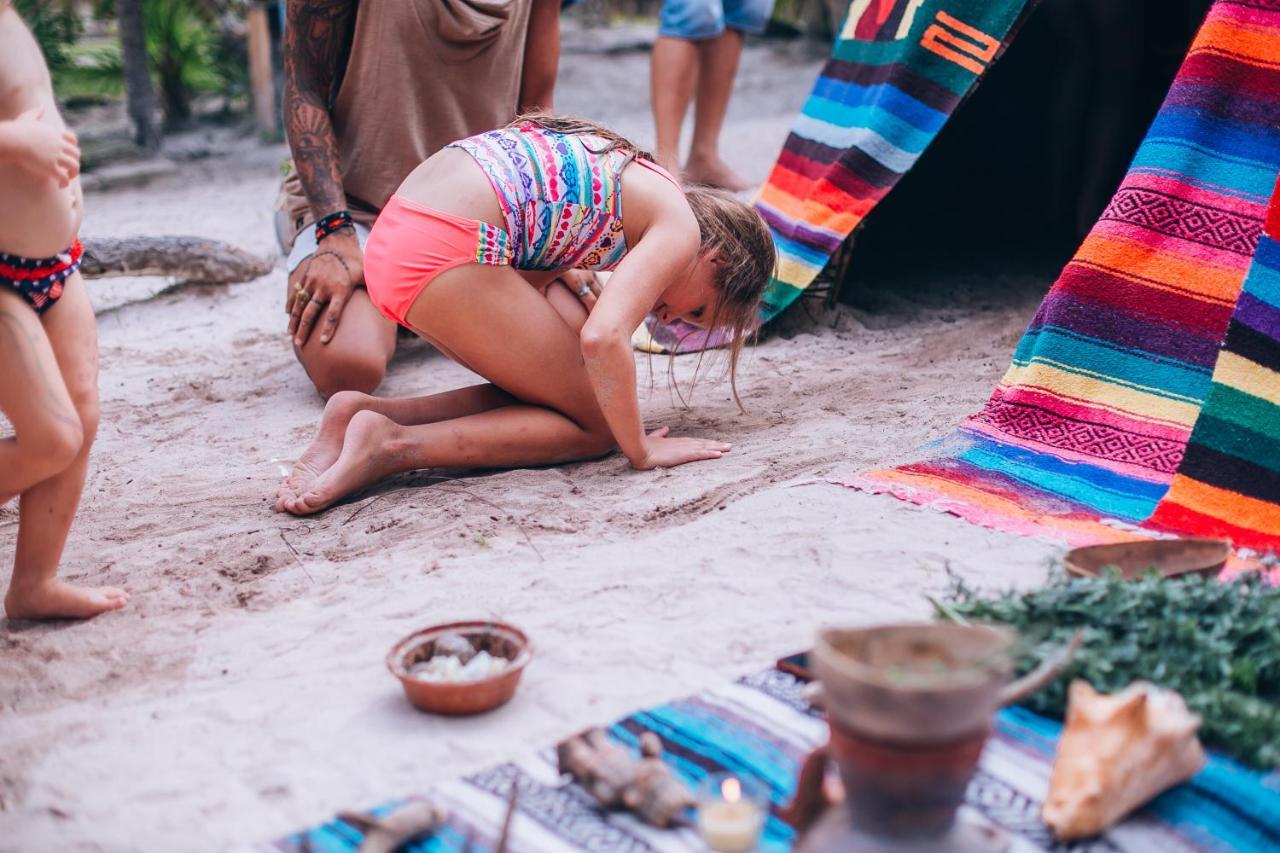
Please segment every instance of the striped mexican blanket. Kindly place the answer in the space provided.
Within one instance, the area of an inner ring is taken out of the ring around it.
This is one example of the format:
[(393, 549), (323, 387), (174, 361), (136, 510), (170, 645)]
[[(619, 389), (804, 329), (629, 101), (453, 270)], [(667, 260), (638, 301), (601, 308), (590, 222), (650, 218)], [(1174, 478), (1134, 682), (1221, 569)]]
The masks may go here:
[[(1216, 756), (1195, 779), (1163, 795), (1099, 839), (1068, 846), (1056, 845), (1037, 815), (1047, 784), (1058, 724), (1020, 709), (1002, 712), (967, 794), (966, 816), (995, 826), (1011, 837), (1010, 851), (1185, 851), (1258, 851), (1280, 849), (1280, 784)], [(634, 749), (646, 730), (660, 735), (666, 748), (666, 760), (693, 788), (704, 775), (725, 771), (762, 782), (779, 806), (789, 801), (800, 762), (808, 751), (825, 740), (826, 727), (800, 697), (800, 684), (791, 676), (771, 669), (729, 686), (631, 715), (609, 727), (612, 738)], [(518, 811), (512, 825), (511, 850), (689, 851), (706, 849), (691, 830), (655, 831), (625, 815), (600, 811), (584, 791), (556, 774), (554, 750), (547, 749), (433, 789), (428, 796), (452, 813), (447, 825), (436, 834), (405, 849), (416, 851), (492, 850), (513, 784), (519, 789)], [(336, 819), (257, 848), (262, 851), (355, 851), (363, 837), (358, 828)], [(793, 832), (775, 817), (767, 822), (761, 850), (790, 850)], [(390, 811), (402, 800), (374, 812)]]
[(818, 78), (756, 203), (771, 228), (779, 254), (779, 270), (766, 295), (764, 315), (769, 320), (791, 304), (814, 280), (834, 252), (914, 164), (998, 55), (1030, 2), (1026, 0), (853, 0), (831, 57)]
[[(779, 269), (765, 296), (761, 321), (772, 320), (809, 287), (841, 244), (910, 169), (1003, 49), (1031, 0), (852, 0), (836, 44), (791, 130), (780, 155), (755, 203), (770, 225), (779, 257)], [(725, 343), (721, 337), (682, 323), (663, 325), (651, 318), (633, 341), (639, 349), (651, 352), (690, 352)]]
[(924, 461), (863, 475), (847, 485), (889, 493), (1006, 531), (1051, 534), (1074, 543), (1092, 543), (1154, 532), (1228, 535), (1239, 545), (1266, 550), (1280, 545), (1280, 376), (1280, 301), (1275, 243), (1261, 236), (1280, 161), (1280, 0), (1216, 0), (1118, 191), (1043, 303), (1013, 355), (1012, 364), (982, 411), (968, 419)]

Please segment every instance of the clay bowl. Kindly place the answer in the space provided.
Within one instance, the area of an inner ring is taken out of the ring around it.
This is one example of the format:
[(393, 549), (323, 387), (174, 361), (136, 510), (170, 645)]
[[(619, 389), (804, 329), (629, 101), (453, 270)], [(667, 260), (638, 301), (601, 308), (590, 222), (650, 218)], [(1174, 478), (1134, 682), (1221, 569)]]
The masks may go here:
[[(452, 716), (479, 714), (499, 707), (509, 701), (515, 693), (524, 669), (532, 656), (532, 647), (524, 632), (506, 623), (478, 621), (463, 621), (433, 626), (411, 634), (394, 645), (386, 659), (388, 668), (400, 681), (408, 700), (420, 710), (431, 713)], [(468, 640), (477, 651), (487, 651), (491, 656), (507, 658), (512, 663), (505, 672), (489, 678), (471, 681), (446, 683), (426, 681), (410, 676), (410, 667), (430, 659), (435, 653), (435, 640), (447, 634), (457, 634)]]
[(1064, 566), (1069, 574), (1081, 577), (1099, 577), (1106, 568), (1115, 567), (1126, 581), (1135, 579), (1153, 568), (1161, 575), (1168, 578), (1196, 574), (1209, 576), (1218, 574), (1231, 554), (1231, 543), (1226, 540), (1203, 538), (1137, 541), (1077, 548), (1067, 553)]
[(1006, 629), (982, 625), (963, 626), (946, 623), (903, 623), (851, 629), (830, 628), (819, 631), (812, 654), (814, 670), (821, 682), (829, 716), (849, 733), (868, 739), (901, 744), (941, 743), (956, 740), (985, 729), (1001, 702), (1000, 695), (1014, 668), (1009, 653), (1016, 636)]

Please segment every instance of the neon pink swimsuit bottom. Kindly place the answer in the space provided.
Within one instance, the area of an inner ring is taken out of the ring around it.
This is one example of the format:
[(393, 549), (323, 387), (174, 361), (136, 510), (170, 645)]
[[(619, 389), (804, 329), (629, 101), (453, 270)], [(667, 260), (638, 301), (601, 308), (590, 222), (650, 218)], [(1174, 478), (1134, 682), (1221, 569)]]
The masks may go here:
[(364, 251), (364, 271), (365, 283), (372, 302), (385, 316), (407, 326), (405, 317), (422, 290), (438, 275), (457, 266), (472, 263), (500, 266), (510, 264), (512, 253), (507, 232), (490, 224), (431, 209), (394, 194), (377, 217)]

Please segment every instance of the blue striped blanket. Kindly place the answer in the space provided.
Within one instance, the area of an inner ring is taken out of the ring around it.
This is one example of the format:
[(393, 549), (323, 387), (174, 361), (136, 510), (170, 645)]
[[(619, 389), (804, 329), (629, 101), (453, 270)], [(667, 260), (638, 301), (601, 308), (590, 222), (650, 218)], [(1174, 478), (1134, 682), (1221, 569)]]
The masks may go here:
[[(966, 795), (968, 817), (998, 826), (1014, 837), (1013, 851), (1158, 851), (1162, 853), (1280, 850), (1280, 778), (1262, 776), (1217, 755), (1195, 779), (1163, 795), (1100, 838), (1072, 845), (1056, 845), (1037, 815), (1047, 784), (1059, 724), (1019, 708), (1003, 711)], [(798, 766), (808, 751), (825, 740), (826, 725), (800, 697), (800, 684), (791, 676), (771, 669), (728, 686), (633, 714), (609, 727), (611, 737), (638, 750), (639, 735), (650, 730), (663, 738), (668, 763), (693, 789), (706, 774), (725, 771), (762, 782), (778, 806), (790, 801)], [(706, 850), (692, 830), (664, 831), (647, 827), (626, 814), (601, 812), (583, 790), (557, 776), (554, 749), (546, 748), (462, 779), (446, 782), (424, 793), (451, 812), (449, 823), (435, 835), (405, 848), (414, 851), (488, 851), (495, 844), (512, 784), (519, 788), (518, 811), (512, 825), (512, 850), (683, 851)], [(264, 851), (355, 851), (363, 837), (356, 827), (337, 819), (258, 847)], [(790, 850), (794, 833), (775, 817), (765, 827), (762, 851)], [(405, 802), (399, 799), (373, 811), (382, 814)]]

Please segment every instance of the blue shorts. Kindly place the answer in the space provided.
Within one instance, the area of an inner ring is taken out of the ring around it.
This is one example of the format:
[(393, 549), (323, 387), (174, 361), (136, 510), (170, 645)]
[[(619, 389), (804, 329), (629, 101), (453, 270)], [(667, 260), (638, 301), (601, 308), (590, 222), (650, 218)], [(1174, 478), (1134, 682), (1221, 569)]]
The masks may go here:
[(663, 0), (658, 33), (662, 36), (691, 40), (703, 40), (716, 37), (729, 28), (745, 33), (758, 34), (764, 31), (771, 14), (774, 0)]

